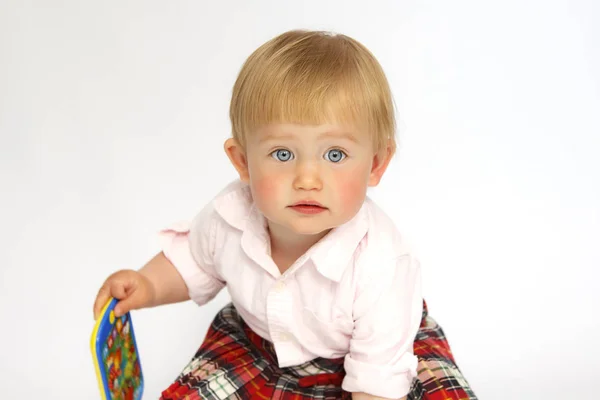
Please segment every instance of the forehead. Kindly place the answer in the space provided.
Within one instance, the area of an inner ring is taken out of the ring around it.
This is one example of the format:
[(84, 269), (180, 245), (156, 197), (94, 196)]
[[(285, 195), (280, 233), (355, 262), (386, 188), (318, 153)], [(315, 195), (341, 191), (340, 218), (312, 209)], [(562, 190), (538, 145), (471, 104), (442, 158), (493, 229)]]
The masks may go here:
[(275, 140), (290, 140), (313, 139), (318, 140), (333, 139), (346, 140), (360, 144), (369, 140), (369, 136), (361, 129), (357, 129), (356, 127), (331, 123), (315, 125), (305, 124), (282, 123), (280, 124), (270, 124), (257, 128), (253, 136), (256, 143), (263, 143)]

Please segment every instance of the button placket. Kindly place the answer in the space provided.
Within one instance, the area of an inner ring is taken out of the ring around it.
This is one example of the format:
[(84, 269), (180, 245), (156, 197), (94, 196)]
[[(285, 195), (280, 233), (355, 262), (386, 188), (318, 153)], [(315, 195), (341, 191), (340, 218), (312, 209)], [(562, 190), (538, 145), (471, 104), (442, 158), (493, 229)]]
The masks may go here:
[(285, 282), (280, 279), (273, 286), (267, 297), (267, 304), (268, 326), (271, 338), (274, 344), (277, 355), (280, 360), (285, 362), (286, 355), (291, 355), (290, 350), (294, 345), (290, 331), (292, 315), (292, 311), (293, 301), (292, 296)]

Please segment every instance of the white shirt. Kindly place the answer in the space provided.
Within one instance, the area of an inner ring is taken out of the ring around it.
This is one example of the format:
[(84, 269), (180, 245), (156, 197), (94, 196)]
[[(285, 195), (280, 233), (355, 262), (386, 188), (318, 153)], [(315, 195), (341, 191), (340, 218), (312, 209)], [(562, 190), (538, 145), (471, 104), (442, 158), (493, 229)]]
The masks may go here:
[(331, 358), (345, 357), (346, 375), (341, 388), (349, 392), (363, 392), (380, 397), (399, 398), (409, 393), (412, 380), (416, 375), (417, 359), (413, 352), (413, 343), (421, 321), (422, 309), (421, 275), (419, 263), (413, 256), (391, 219), (368, 198), (355, 217), (332, 231), (312, 247), (282, 274), (270, 256), (270, 242), (265, 218), (253, 203), (249, 187), (239, 180), (225, 187), (191, 222), (182, 222), (162, 231), (162, 249), (167, 258), (174, 264), (186, 283), (191, 298), (200, 305), (206, 304), (226, 285), (237, 312), (254, 332), (273, 343), (280, 367), (298, 365), (318, 357)]

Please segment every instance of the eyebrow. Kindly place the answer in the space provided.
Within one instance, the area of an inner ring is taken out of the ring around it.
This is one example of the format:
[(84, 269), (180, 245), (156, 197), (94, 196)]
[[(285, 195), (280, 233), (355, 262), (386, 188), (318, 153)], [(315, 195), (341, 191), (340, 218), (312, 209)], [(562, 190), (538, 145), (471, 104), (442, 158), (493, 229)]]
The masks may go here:
[[(331, 132), (326, 132), (320, 135), (319, 134), (319, 139), (330, 138), (346, 139), (351, 141), (355, 143), (359, 143), (358, 139), (350, 133), (346, 132), (341, 133)], [(269, 141), (276, 140), (292, 140), (296, 138), (296, 136), (292, 134), (284, 134), (280, 135), (276, 134), (268, 134), (262, 138), (259, 142), (262, 143)]]
[(334, 132), (326, 132), (319, 137), (321, 138), (326, 137), (330, 137), (349, 140), (355, 143), (359, 142), (357, 138), (352, 134), (348, 132), (342, 132), (338, 133)]

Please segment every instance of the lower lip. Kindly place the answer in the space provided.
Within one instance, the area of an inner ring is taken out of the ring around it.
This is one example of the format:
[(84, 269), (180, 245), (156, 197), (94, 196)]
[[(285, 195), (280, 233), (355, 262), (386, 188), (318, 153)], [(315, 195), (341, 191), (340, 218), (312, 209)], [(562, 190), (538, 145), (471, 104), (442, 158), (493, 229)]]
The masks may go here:
[(300, 213), (307, 214), (317, 214), (325, 211), (326, 209), (322, 207), (316, 206), (302, 205), (298, 205), (296, 206), (291, 206), (292, 209)]

